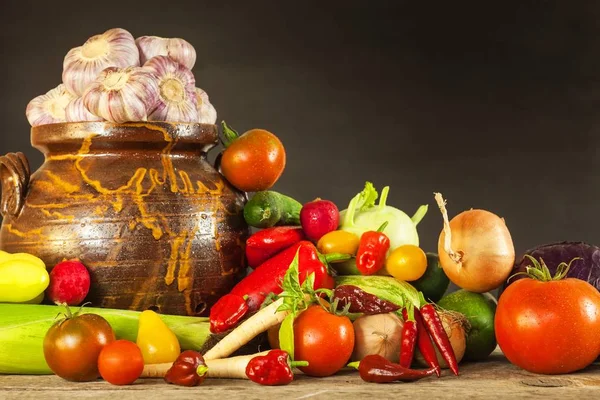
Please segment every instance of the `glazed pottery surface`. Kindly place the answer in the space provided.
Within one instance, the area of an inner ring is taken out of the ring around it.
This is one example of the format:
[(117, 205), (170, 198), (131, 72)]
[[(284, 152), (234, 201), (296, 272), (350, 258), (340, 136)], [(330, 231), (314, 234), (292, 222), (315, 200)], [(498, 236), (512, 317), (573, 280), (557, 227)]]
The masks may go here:
[(200, 124), (86, 122), (44, 125), (32, 128), (32, 144), (46, 155), (44, 164), (30, 176), (29, 165), (23, 153), (12, 153), (0, 158), (0, 174), (2, 185), (0, 248), (11, 253), (26, 252), (42, 258), (49, 269), (64, 259), (79, 259), (90, 269), (92, 284), (87, 300), (97, 307), (139, 310), (152, 309), (161, 313), (205, 316), (213, 303), (233, 287), (245, 271), (244, 244), (249, 232), (243, 217), (245, 195), (232, 187), (206, 159), (206, 152), (217, 144), (218, 137), (217, 126)]

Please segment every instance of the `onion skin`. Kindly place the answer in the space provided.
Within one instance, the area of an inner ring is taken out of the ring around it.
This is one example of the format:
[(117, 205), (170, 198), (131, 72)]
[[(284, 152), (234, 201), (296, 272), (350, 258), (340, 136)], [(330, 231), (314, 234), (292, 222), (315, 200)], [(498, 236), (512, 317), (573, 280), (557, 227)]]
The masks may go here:
[(402, 320), (393, 313), (386, 314), (366, 315), (361, 316), (353, 323), (355, 336), (355, 346), (354, 351), (351, 357), (352, 361), (361, 361), (366, 355), (377, 354), (392, 362), (399, 363), (400, 348), (402, 335), (402, 331), (404, 324)]
[(460, 262), (456, 262), (449, 256), (444, 247), (445, 235), (444, 231), (440, 233), (438, 244), (438, 252), (441, 265), (449, 279), (456, 285), (466, 290), (478, 293), (484, 293), (498, 288), (507, 280), (514, 265), (515, 257), (515, 250), (510, 233), (503, 219), (488, 211), (475, 209), (462, 212), (456, 216), (450, 221), (451, 237), (451, 247), (455, 253), (462, 255)]

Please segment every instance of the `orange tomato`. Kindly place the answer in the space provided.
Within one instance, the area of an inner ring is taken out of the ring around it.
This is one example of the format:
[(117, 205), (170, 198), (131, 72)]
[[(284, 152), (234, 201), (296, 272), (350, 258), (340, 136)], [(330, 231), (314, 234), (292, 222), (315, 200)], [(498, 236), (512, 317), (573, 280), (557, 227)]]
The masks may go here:
[(221, 161), (221, 172), (230, 183), (241, 191), (252, 192), (267, 190), (272, 187), (283, 173), (286, 163), (286, 153), (281, 141), (272, 133), (262, 129), (253, 129), (246, 132), (230, 143), (223, 153)]
[(600, 351), (600, 293), (591, 285), (585, 281), (573, 278), (544, 282), (528, 278), (519, 280), (513, 283), (504, 291), (499, 300), (495, 317), (495, 333), (500, 347), (510, 362), (530, 372), (548, 374), (561, 374), (573, 372), (585, 368), (596, 359)]

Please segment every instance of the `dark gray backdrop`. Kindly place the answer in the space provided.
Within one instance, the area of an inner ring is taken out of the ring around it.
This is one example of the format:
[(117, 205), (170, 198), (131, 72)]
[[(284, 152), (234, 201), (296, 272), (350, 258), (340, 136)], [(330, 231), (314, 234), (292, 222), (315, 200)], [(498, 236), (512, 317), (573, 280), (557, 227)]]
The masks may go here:
[(441, 191), (448, 198), (451, 215), (472, 207), (488, 209), (506, 218), (518, 252), (535, 245), (557, 240), (583, 240), (600, 244), (598, 194), (600, 98), (600, 2), (490, 2), (332, 1), (125, 1), (1, 1), (0, 15), (0, 152), (25, 151), (35, 169), (43, 159), (29, 144), (29, 126), (23, 113), (29, 100), (60, 83), (63, 57), (69, 49), (83, 43), (90, 36), (113, 27), (127, 28), (132, 34), (183, 37), (194, 45), (199, 57), (194, 71), (199, 86), (207, 91), (222, 118), (241, 131), (260, 126), (278, 134), (287, 148), (288, 166), (276, 189), (306, 202), (318, 196), (332, 200), (344, 208), (351, 197), (362, 188), (365, 180), (392, 187), (389, 202), (412, 214), (421, 203), (430, 203), (430, 213), (419, 228), (424, 249), (435, 250), (442, 219), (433, 202), (432, 191)]

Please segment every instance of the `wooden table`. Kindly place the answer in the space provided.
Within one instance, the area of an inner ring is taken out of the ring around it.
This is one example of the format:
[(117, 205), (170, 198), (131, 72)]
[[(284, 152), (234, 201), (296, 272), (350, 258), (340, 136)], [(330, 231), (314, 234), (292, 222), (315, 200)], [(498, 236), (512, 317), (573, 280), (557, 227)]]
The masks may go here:
[(355, 371), (343, 371), (334, 377), (318, 379), (299, 375), (291, 385), (280, 387), (262, 387), (249, 381), (237, 380), (207, 380), (202, 387), (184, 388), (168, 385), (161, 380), (145, 380), (129, 387), (116, 387), (102, 381), (90, 383), (71, 383), (54, 376), (0, 376), (0, 399), (41, 399), (46, 400), (68, 398), (75, 400), (91, 398), (111, 398), (116, 400), (137, 399), (186, 399), (201, 400), (262, 399), (271, 398), (283, 400), (302, 399), (341, 399), (350, 400), (366, 398), (375, 399), (387, 398), (428, 399), (453, 398), (460, 399), (476, 398), (507, 399), (539, 398), (580, 399), (600, 399), (600, 364), (596, 364), (579, 373), (559, 376), (547, 376), (528, 373), (509, 364), (500, 352), (496, 351), (488, 361), (480, 363), (461, 364), (462, 375), (458, 378), (452, 376), (446, 371), (440, 380), (434, 377), (414, 383), (380, 384), (371, 384), (363, 382)]

